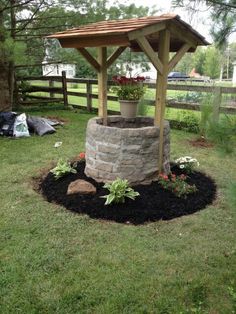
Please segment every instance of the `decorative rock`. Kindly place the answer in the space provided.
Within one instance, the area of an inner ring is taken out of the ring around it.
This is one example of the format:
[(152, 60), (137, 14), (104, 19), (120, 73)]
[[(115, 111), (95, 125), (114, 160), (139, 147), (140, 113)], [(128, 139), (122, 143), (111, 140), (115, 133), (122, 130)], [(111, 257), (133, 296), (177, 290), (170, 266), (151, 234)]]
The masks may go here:
[(76, 194), (76, 193), (83, 194), (95, 194), (96, 192), (96, 188), (90, 182), (83, 180), (79, 179), (70, 183), (67, 190), (67, 195)]

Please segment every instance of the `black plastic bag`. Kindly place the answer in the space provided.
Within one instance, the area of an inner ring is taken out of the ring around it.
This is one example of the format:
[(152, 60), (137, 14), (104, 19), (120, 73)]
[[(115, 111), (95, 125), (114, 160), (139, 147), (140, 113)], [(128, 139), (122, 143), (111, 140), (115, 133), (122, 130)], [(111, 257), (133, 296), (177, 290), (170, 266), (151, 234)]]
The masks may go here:
[(0, 135), (9, 136), (13, 136), (14, 123), (17, 115), (17, 113), (13, 112), (1, 112), (0, 115)]
[(46, 134), (50, 134), (56, 132), (55, 128), (52, 127), (47, 121), (47, 119), (39, 117), (33, 116), (28, 116), (27, 118), (27, 122), (29, 129), (35, 133), (40, 136), (42, 136)]

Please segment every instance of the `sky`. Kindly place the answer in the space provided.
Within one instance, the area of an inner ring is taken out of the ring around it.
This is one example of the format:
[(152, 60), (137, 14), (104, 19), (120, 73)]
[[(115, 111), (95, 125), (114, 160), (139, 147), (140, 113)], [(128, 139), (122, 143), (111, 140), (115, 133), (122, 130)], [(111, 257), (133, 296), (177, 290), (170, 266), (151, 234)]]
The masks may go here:
[(193, 17), (181, 8), (172, 8), (171, 5), (171, 0), (119, 0), (117, 1), (121, 3), (128, 4), (135, 3), (136, 6), (146, 6), (151, 7), (155, 5), (157, 9), (161, 8), (162, 12), (159, 13), (169, 13), (169, 12), (178, 14), (181, 18), (183, 20), (188, 23), (197, 31), (202, 35), (210, 42), (212, 42), (212, 39), (210, 35), (210, 21), (209, 14), (207, 11), (203, 10), (205, 12), (201, 12), (201, 14), (197, 14)]

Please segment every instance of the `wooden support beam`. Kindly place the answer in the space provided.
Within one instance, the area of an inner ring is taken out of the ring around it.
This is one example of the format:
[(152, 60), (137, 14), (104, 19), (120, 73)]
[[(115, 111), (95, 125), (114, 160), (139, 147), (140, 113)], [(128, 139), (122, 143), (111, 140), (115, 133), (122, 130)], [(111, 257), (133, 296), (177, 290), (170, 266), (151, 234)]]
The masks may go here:
[(169, 30), (165, 30), (160, 32), (159, 41), (160, 42), (158, 55), (161, 62), (163, 66), (163, 71), (159, 74), (157, 78), (156, 95), (155, 115), (154, 124), (159, 127), (160, 131), (159, 144), (159, 154), (158, 169), (160, 173), (162, 171), (163, 163), (163, 153), (164, 131), (164, 117), (165, 113), (166, 93), (167, 88), (168, 66), (169, 59), (170, 41), (170, 34)]
[(184, 55), (191, 47), (191, 45), (187, 43), (183, 45), (180, 49), (173, 57), (168, 64), (168, 72), (171, 72), (173, 68), (174, 68)]
[(168, 28), (170, 30), (171, 34), (178, 38), (181, 41), (183, 41), (183, 43), (188, 43), (191, 47), (196, 49), (196, 48), (199, 44), (191, 33), (186, 31), (187, 30), (183, 28), (182, 25), (178, 25), (177, 27), (174, 25), (169, 23)]
[(84, 48), (77, 48), (77, 49), (81, 54), (89, 63), (98, 73), (100, 70), (100, 66), (96, 59), (94, 59), (92, 55)]
[(119, 46), (130, 46), (130, 42), (126, 33), (124, 33), (119, 35), (117, 34), (113, 35), (115, 34), (110, 35), (104, 34), (104, 36), (101, 36), (95, 35), (91, 37), (89, 36), (81, 37), (77, 38), (76, 36), (72, 36), (68, 38), (58, 38), (62, 47), (65, 48), (74, 48), (95, 47), (114, 46), (118, 47)]
[(147, 26), (141, 29), (136, 30), (129, 32), (128, 37), (130, 41), (135, 40), (140, 37), (143, 36), (145, 36), (156, 33), (160, 31), (165, 29), (166, 28), (166, 24), (164, 22), (162, 23), (156, 24)]
[(157, 55), (149, 43), (147, 39), (143, 36), (136, 38), (136, 40), (138, 43), (143, 52), (145, 53), (152, 63), (158, 72), (161, 73), (163, 72), (163, 65), (161, 61), (158, 57)]
[(107, 63), (107, 68), (111, 66), (113, 63), (121, 54), (126, 48), (127, 47), (119, 47), (118, 49), (117, 47), (117, 51), (116, 49), (113, 54), (108, 58)]
[(107, 48), (105, 47), (98, 47), (98, 62), (100, 66), (100, 70), (98, 73), (98, 111), (99, 117), (103, 117), (103, 124), (107, 126)]

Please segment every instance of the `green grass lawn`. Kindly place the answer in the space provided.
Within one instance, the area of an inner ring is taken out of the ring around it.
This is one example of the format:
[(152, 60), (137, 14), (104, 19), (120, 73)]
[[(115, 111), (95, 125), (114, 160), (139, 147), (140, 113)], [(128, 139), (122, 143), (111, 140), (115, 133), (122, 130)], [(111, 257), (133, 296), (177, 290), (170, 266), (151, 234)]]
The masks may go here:
[[(43, 137), (34, 136), (16, 140), (0, 137), (0, 148), (1, 164), (0, 173), (1, 183), (0, 196), (1, 204), (0, 208), (1, 252), (0, 312), (4, 314), (13, 313), (61, 313), (65, 314), (76, 313), (138, 313), (177, 314), (198, 313), (225, 314), (236, 313), (236, 204), (229, 198), (230, 183), (236, 182), (236, 155), (223, 156), (213, 148), (203, 149), (190, 146), (188, 139), (194, 139), (196, 135), (174, 130), (171, 133), (171, 159), (185, 155), (193, 156), (199, 160), (201, 170), (212, 176), (218, 184), (218, 197), (214, 204), (195, 214), (168, 221), (162, 221), (139, 226), (126, 225), (90, 219), (84, 215), (77, 215), (57, 205), (48, 203), (33, 189), (32, 178), (40, 175), (40, 169), (50, 167), (51, 162), (63, 157), (71, 158), (84, 150), (84, 143), (86, 124), (91, 115), (60, 110), (47, 110), (39, 111), (35, 109), (32, 114), (64, 117), (68, 122), (54, 134)], [(55, 141), (62, 141), (63, 145), (57, 151), (54, 147)]]

